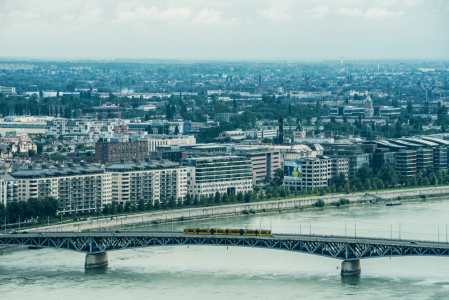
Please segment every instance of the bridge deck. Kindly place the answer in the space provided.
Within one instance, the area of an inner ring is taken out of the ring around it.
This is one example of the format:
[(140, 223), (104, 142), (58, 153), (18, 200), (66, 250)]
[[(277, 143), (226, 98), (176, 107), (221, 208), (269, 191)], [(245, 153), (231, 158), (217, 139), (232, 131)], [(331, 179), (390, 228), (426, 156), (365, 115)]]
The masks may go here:
[(424, 241), (413, 243), (408, 240), (397, 240), (362, 237), (355, 238), (351, 237), (332, 236), (328, 237), (309, 235), (277, 234), (269, 237), (261, 236), (197, 235), (186, 235), (181, 232), (123, 232), (115, 234), (103, 231), (101, 232), (69, 233), (59, 233), (0, 235), (0, 245), (46, 247), (81, 252), (90, 254), (142, 247), (196, 245), (252, 247), (293, 251), (345, 260), (393, 256), (449, 256), (449, 243), (443, 243)]

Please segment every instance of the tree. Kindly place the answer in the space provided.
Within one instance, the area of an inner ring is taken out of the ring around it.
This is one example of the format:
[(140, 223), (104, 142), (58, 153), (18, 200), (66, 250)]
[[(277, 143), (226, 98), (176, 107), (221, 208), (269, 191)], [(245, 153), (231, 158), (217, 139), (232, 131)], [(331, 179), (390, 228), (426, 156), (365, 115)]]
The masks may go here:
[(104, 215), (108, 215), (109, 213), (109, 205), (105, 204), (107, 205), (104, 205), (103, 209), (103, 213)]
[(243, 202), (243, 194), (240, 190), (240, 192), (238, 192), (236, 200), (238, 201), (236, 202)]
[(196, 194), (193, 198), (193, 206), (198, 206), (199, 204), (198, 197)]
[(205, 206), (207, 203), (206, 197), (203, 195), (201, 197), (201, 203), (199, 203), (203, 206)]
[(372, 179), (372, 172), (369, 167), (365, 166), (363, 166), (359, 168), (356, 173), (356, 177), (360, 178), (361, 182), (366, 182), (366, 179)]
[(435, 174), (432, 174), (430, 178), (430, 184), (433, 185), (437, 185), (438, 181), (437, 180), (437, 176), (436, 178)]
[(122, 204), (118, 204), (117, 207), (117, 212), (118, 214), (122, 214), (124, 209)]
[(375, 181), (374, 181), (372, 185), (372, 189), (375, 190), (377, 190), (377, 185)]
[(344, 191), (346, 194), (350, 193), (350, 187), (349, 182), (347, 182), (344, 187)]
[(236, 201), (236, 195), (233, 193), (232, 192), (230, 198), (229, 196), (230, 201), (228, 202), (232, 203), (235, 203)]
[(184, 204), (184, 205), (189, 206), (192, 204), (191, 196), (188, 192), (185, 197)]
[(110, 214), (114, 215), (117, 214), (117, 206), (115, 202), (116, 201), (112, 201), (110, 208)]
[(337, 191), (336, 185), (334, 183), (331, 187), (331, 193), (336, 193)]
[(377, 184), (378, 188), (382, 190), (382, 188), (383, 190), (385, 186), (382, 180), (380, 179), (379, 179)]
[(395, 180), (397, 183), (397, 174), (394, 169), (390, 164), (384, 164), (379, 171), (377, 175), (384, 183), (388, 182), (392, 182), (392, 180)]
[(252, 195), (251, 191), (247, 191), (249, 192), (245, 193), (244, 197), (244, 201), (247, 203), (251, 202), (251, 193)]
[(280, 191), (280, 195), (282, 198), (286, 198), (287, 197), (287, 193), (286, 193), (285, 189), (282, 188)]
[(277, 177), (280, 181), (281, 183), (281, 185), (284, 179), (284, 170), (280, 168), (279, 168), (277, 169), (276, 170), (276, 179)]
[(147, 211), (152, 211), (154, 207), (153, 202), (151, 199), (147, 201), (146, 208)]
[(29, 149), (28, 152), (28, 156), (30, 157), (34, 157), (36, 155), (36, 151), (32, 149)]
[(320, 208), (325, 206), (325, 202), (321, 199), (320, 199), (314, 204), (316, 207), (320, 207)]
[(179, 129), (177, 124), (174, 131), (175, 136), (176, 135), (180, 134), (179, 133)]
[(140, 199), (138, 203), (138, 211), (142, 212), (145, 211), (145, 203), (144, 199)]
[(219, 204), (221, 201), (221, 196), (219, 192), (218, 191), (215, 193), (214, 202), (215, 204)]
[(211, 193), (207, 199), (207, 204), (210, 205), (214, 205), (214, 195), (212, 194)]
[(353, 192), (357, 192), (357, 190), (358, 190), (356, 185), (354, 185), (351, 187), (351, 191)]
[(169, 208), (175, 208), (176, 206), (176, 200), (174, 196), (172, 195), (169, 200), (168, 205)]
[(164, 198), (161, 203), (161, 208), (163, 209), (167, 209), (168, 207), (168, 203), (166, 199)]
[(127, 213), (131, 212), (131, 203), (130, 201), (126, 201), (125, 203), (124, 212)]
[(428, 177), (426, 177), (428, 176), (424, 177), (422, 181), (423, 181), (423, 185), (426, 186), (428, 186), (430, 182), (429, 181)]
[(227, 193), (223, 193), (221, 201), (224, 203), (227, 203), (229, 199), (228, 194)]
[(155, 210), (159, 210), (161, 207), (160, 201), (159, 200), (155, 200), (154, 203), (154, 208)]

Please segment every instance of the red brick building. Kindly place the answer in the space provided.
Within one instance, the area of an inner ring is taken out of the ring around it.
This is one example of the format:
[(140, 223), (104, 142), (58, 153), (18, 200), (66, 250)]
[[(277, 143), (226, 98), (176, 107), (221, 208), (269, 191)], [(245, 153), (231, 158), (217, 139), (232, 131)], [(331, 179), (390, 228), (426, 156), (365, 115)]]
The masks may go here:
[(133, 159), (137, 159), (142, 161), (149, 156), (148, 149), (148, 142), (144, 141), (136, 141), (132, 142), (95, 142), (95, 161), (103, 163), (107, 165), (117, 163), (123, 160), (128, 161), (132, 161)]

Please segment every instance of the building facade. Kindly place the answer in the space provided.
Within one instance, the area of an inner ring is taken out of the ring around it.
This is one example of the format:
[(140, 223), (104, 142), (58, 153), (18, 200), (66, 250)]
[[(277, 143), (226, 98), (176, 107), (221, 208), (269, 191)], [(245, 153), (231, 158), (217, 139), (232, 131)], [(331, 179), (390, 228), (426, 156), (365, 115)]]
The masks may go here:
[(106, 171), (111, 175), (112, 183), (112, 201), (122, 205), (129, 201), (136, 203), (142, 198), (146, 203), (150, 202), (154, 204), (156, 200), (160, 202), (167, 201), (173, 196), (176, 200), (183, 200), (187, 192), (187, 177), (186, 168), (181, 167), (177, 164), (167, 160), (151, 160), (147, 158), (143, 161), (135, 160), (131, 162), (122, 161), (106, 168)]
[(8, 203), (19, 200), (18, 187), (17, 180), (8, 174), (1, 172), (0, 175), (0, 203), (1, 203), (7, 207)]
[(104, 164), (109, 165), (119, 162), (123, 160), (130, 161), (137, 159), (142, 161), (149, 156), (148, 145), (147, 141), (135, 141), (131, 142), (95, 142), (95, 160)]
[(317, 188), (329, 186), (333, 183), (337, 175), (341, 173), (345, 174), (346, 178), (348, 177), (348, 170), (349, 164), (347, 158), (333, 158), (326, 156), (320, 156), (322, 157), (309, 158), (305, 158), (299, 161), (284, 161), (284, 183), (285, 189), (290, 191), (313, 190)]
[(251, 162), (247, 157), (231, 156), (216, 156), (212, 157), (195, 157), (186, 159), (181, 162), (181, 166), (185, 166), (187, 170), (187, 180), (188, 190), (191, 195), (199, 199), (203, 196), (208, 197), (218, 192), (221, 194), (227, 193), (229, 195), (241, 192), (245, 193), (252, 190), (252, 167)]
[(59, 164), (47, 165), (43, 164), (40, 168), (35, 168), (32, 164), (11, 174), (17, 180), (18, 188), (18, 200), (26, 201), (30, 198), (37, 198), (54, 197), (60, 201), (60, 211), (64, 213), (81, 212), (93, 212), (97, 209), (101, 209), (106, 205), (111, 203), (111, 178), (109, 173), (105, 173), (103, 169), (81, 162), (79, 166), (71, 163), (64, 165)]

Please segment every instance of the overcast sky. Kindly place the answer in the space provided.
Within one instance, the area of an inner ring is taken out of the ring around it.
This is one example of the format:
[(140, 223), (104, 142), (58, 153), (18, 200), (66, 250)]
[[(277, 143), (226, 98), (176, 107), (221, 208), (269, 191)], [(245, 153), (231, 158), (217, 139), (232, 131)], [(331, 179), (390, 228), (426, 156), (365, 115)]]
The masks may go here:
[(420, 59), (449, 58), (449, 0), (330, 0), (193, 0), (173, 1), (141, 0), (131, 1), (107, 0), (0, 0), (0, 57), (87, 58), (139, 58), (204, 59), (304, 60), (335, 59)]

